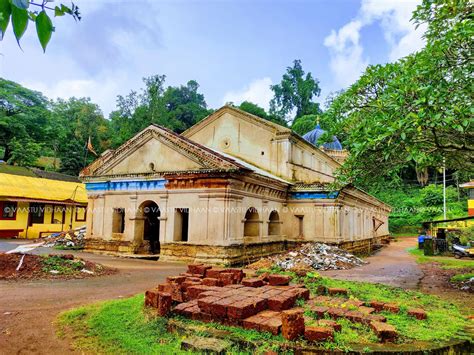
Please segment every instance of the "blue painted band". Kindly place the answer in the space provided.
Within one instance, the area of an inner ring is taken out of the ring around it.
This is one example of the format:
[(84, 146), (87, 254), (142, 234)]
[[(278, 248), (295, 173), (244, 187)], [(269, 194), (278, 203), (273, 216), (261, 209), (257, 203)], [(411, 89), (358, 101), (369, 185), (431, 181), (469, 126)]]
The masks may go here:
[(106, 191), (141, 191), (156, 190), (160, 190), (164, 189), (167, 181), (168, 180), (162, 179), (158, 180), (126, 180), (99, 182), (85, 182), (86, 190), (91, 192)]
[(290, 199), (336, 199), (339, 193), (338, 191), (332, 192), (319, 192), (303, 191), (301, 192), (294, 192), (290, 194)]

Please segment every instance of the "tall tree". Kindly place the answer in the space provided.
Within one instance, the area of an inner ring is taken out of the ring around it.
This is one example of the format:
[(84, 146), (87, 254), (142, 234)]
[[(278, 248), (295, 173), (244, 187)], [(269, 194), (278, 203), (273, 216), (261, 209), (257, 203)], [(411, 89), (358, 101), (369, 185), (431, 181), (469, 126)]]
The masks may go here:
[(165, 81), (166, 77), (163, 75), (156, 75), (143, 79), (145, 86), (140, 93), (133, 91), (126, 96), (118, 96), (117, 101), (117, 110), (111, 114), (111, 129), (114, 133), (112, 144), (116, 147), (147, 126), (152, 123), (158, 124), (169, 128), (179, 133), (190, 127), (211, 113), (207, 106), (205, 99), (203, 94), (199, 93), (199, 85), (196, 81), (191, 80), (185, 85), (175, 87), (171, 86), (165, 87)]
[[(100, 153), (110, 146), (109, 131), (109, 123), (104, 117), (99, 107), (88, 98), (73, 98), (67, 100), (59, 99), (52, 103), (52, 125), (56, 128), (55, 133), (55, 139), (51, 142), (54, 156), (61, 158), (61, 171), (70, 174), (76, 175), (86, 162), (84, 160), (86, 156), (85, 146), (90, 137), (91, 142), (96, 152)], [(87, 154), (89, 161), (94, 158), (91, 154)]]
[(0, 78), (0, 147), (3, 151), (3, 160), (7, 161), (11, 158), (12, 150), (21, 148), (16, 143), (13, 147), (11, 143), (14, 138), (18, 143), (23, 140), (27, 140), (39, 143), (47, 141), (48, 137), (48, 128), (50, 125), (50, 114), (48, 110), (49, 105), (47, 100), (41, 93), (27, 89), (16, 83), (6, 80)]
[(291, 112), (295, 111), (295, 118), (311, 114), (319, 114), (321, 111), (318, 103), (313, 101), (313, 98), (318, 97), (320, 93), (319, 81), (313, 77), (310, 72), (305, 73), (300, 60), (295, 60), (292, 67), (288, 67), (279, 84), (270, 86), (274, 93), (274, 97), (270, 103), (270, 113), (285, 119)]
[(468, 0), (445, 1), (441, 0), (424, 0), (414, 13), (413, 18), (416, 23), (428, 23), (426, 48), (391, 64), (370, 66), (357, 82), (335, 99), (326, 113), (334, 124), (333, 133), (343, 132), (345, 146), (352, 152), (344, 167), (342, 177), (346, 180), (366, 185), (396, 173), (413, 164), (419, 172), (429, 167), (439, 167), (444, 164), (451, 169), (472, 169), (474, 161), (474, 145), (472, 85), (472, 53), (474, 49), (474, 25), (472, 20), (473, 6)]

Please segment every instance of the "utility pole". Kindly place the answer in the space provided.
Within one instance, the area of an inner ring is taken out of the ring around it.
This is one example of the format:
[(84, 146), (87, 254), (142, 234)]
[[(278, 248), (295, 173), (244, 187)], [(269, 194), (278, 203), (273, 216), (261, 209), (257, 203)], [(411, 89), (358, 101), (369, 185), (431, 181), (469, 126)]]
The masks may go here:
[(445, 162), (445, 158), (443, 158), (443, 212), (444, 220), (446, 220), (446, 173)]

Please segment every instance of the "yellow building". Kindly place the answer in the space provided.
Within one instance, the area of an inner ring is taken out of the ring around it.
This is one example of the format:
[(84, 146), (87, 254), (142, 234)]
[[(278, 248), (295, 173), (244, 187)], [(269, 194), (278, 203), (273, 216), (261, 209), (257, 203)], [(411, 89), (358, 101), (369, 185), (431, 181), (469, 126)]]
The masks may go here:
[(76, 178), (61, 174), (43, 172), (33, 169), (10, 167), (0, 163), (4, 167), (0, 169), (0, 238), (37, 238), (55, 232), (59, 232), (86, 225), (86, 216), (87, 198), (84, 185), (78, 182), (73, 182)]
[(470, 216), (474, 216), (474, 180), (471, 181), (464, 184), (460, 185), (461, 187), (469, 189), (468, 204), (468, 215)]

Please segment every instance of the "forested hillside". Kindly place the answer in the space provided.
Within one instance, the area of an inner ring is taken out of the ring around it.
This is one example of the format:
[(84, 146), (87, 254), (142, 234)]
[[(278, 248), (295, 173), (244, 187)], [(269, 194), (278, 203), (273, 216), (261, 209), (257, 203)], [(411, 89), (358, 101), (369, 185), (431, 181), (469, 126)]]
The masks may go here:
[[(336, 135), (350, 154), (340, 172), (338, 181), (334, 188), (351, 183), (364, 189), (393, 206), (392, 227), (398, 228), (408, 225), (417, 225), (424, 220), (438, 217), (442, 214), (439, 199), (442, 167), (446, 167), (448, 179), (449, 218), (466, 214), (465, 191), (459, 190), (458, 185), (473, 178), (474, 144), (472, 85), (472, 63), (474, 24), (472, 20), (473, 4), (466, 0), (446, 3), (441, 0), (431, 1), (425, 0), (412, 15), (416, 24), (427, 23), (426, 48), (393, 63), (369, 66), (357, 82), (344, 91), (331, 94), (324, 108), (319, 103), (320, 88), (318, 79), (309, 72), (305, 72), (301, 60), (295, 60), (282, 75), (281, 82), (271, 86), (274, 95), (268, 112), (254, 103), (246, 101), (240, 104), (241, 109), (271, 121), (290, 127), (302, 135), (312, 129), (318, 123), (328, 132), (319, 140), (322, 144)], [(118, 97), (116, 109), (106, 118), (100, 108), (88, 98), (51, 99), (11, 81), (0, 79), (0, 158), (10, 164), (25, 166), (36, 166), (75, 175), (98, 154), (109, 148), (115, 148), (151, 123), (162, 125), (180, 133), (213, 112), (213, 108), (209, 108), (197, 82), (193, 79), (181, 86), (166, 86), (166, 75), (155, 75), (143, 79), (143, 89)], [(85, 149), (89, 140), (93, 149)]]

